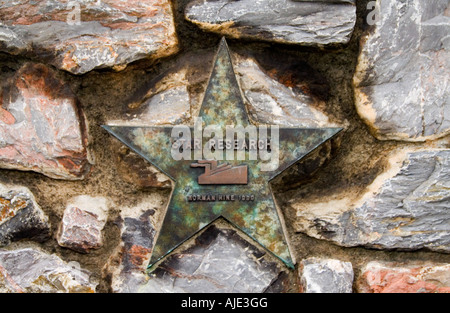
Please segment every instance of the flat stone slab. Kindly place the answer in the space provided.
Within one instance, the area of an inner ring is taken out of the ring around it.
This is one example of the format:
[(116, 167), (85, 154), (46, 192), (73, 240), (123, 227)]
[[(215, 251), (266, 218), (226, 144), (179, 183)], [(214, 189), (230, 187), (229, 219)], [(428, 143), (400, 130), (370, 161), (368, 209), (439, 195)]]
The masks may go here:
[(205, 30), (234, 38), (246, 38), (274, 42), (296, 44), (308, 46), (319, 46), (348, 43), (352, 35), (356, 20), (356, 7), (354, 1), (302, 1), (280, 0), (208, 0), (204, 1), (193, 1), (186, 7), (185, 18)]
[(378, 176), (363, 194), (351, 196), (347, 195), (330, 195), (330, 199), (320, 199), (324, 202), (310, 203), (295, 202), (292, 206), (297, 209), (297, 216), (296, 229), (313, 237), (332, 241), (345, 247), (362, 246), (379, 249), (415, 250), (424, 248), (434, 251), (450, 253), (450, 212), (448, 208), (450, 193), (450, 150), (444, 150), (412, 151), (407, 149), (397, 151), (390, 156), (390, 164), (385, 172)]
[(15, 250), (0, 250), (0, 292), (15, 293), (94, 293), (97, 285), (89, 280), (91, 273), (81, 268), (77, 262), (72, 262), (66, 263), (57, 256), (48, 254), (40, 250), (32, 248), (26, 248)]
[(349, 262), (345, 262), (333, 259), (308, 258), (300, 263), (300, 280), (303, 293), (352, 293), (354, 274), (352, 264)]
[[(255, 122), (270, 125), (278, 125), (288, 127), (320, 128), (323, 127), (338, 127), (338, 125), (331, 122), (327, 116), (319, 108), (325, 106), (323, 102), (315, 96), (309, 93), (301, 91), (292, 87), (289, 83), (275, 77), (271, 77), (254, 58), (236, 55), (235, 60), (235, 71), (240, 82), (245, 99), (249, 105), (248, 107), (250, 115)], [(293, 73), (293, 69), (285, 70), (286, 76)], [(305, 83), (307, 89), (309, 83)]]
[(450, 31), (449, 0), (413, 0), (401, 1), (379, 0), (375, 11), (376, 23), (361, 39), (361, 50), (354, 78), (356, 106), (358, 113), (368, 126), (375, 137), (382, 140), (422, 141), (439, 138), (450, 133), (450, 86), (448, 82), (450, 63), (450, 41), (448, 35)]
[(83, 74), (94, 69), (107, 68), (122, 69), (131, 62), (145, 58), (156, 59), (168, 56), (177, 51), (178, 45), (172, 13), (171, 3), (167, 0), (129, 1), (110, 0), (94, 1), (87, 0), (70, 2), (57, 0), (43, 1), (20, 0), (12, 2), (6, 0), (0, 4), (0, 51), (35, 58), (75, 74)]
[(211, 226), (201, 234), (187, 247), (170, 255), (152, 269), (151, 274), (147, 271), (156, 235), (155, 225), (160, 218), (159, 214), (161, 203), (161, 198), (154, 196), (150, 196), (135, 206), (122, 208), (121, 217), (119, 223), (121, 230), (121, 242), (106, 264), (104, 271), (111, 280), (112, 291), (116, 293), (149, 293), (198, 292), (202, 293), (247, 292), (263, 292), (273, 290), (282, 291), (286, 277), (282, 275), (283, 269), (278, 262), (273, 262), (266, 258), (266, 252), (261, 251), (238, 235), (235, 230)]
[(182, 252), (169, 256), (155, 271), (150, 274), (150, 278), (147, 283), (139, 288), (139, 292), (164, 293), (168, 292), (183, 293), (262, 293), (274, 283), (280, 274), (281, 268), (277, 263), (264, 260), (264, 254), (255, 247), (244, 240), (233, 230), (221, 229), (212, 226), (199, 236), (194, 246)]
[(87, 125), (82, 111), (80, 110), (78, 100), (65, 82), (59, 79), (55, 71), (42, 64), (26, 63), (12, 78), (4, 84), (0, 100), (0, 168), (39, 172), (54, 179), (77, 180), (83, 179), (90, 171), (90, 157), (87, 148), (88, 142)]

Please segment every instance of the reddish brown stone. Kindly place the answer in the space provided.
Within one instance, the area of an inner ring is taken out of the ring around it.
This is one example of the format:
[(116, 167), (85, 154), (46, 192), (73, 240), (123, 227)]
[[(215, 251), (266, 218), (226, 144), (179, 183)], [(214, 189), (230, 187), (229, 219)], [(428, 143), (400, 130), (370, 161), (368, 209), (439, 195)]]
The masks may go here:
[(90, 168), (89, 158), (87, 148), (87, 129), (84, 117), (78, 105), (78, 100), (67, 85), (57, 77), (55, 72), (46, 66), (39, 64), (27, 63), (5, 85), (3, 90), (2, 107), (0, 111), (0, 167), (9, 169), (32, 170), (53, 178), (73, 180), (84, 178)]
[(133, 245), (127, 251), (124, 246), (123, 252), (128, 255), (128, 260), (129, 264), (134, 270), (138, 270), (141, 269), (147, 265), (152, 249), (137, 245)]
[(371, 262), (364, 268), (358, 283), (358, 291), (364, 293), (450, 293), (450, 264), (426, 264), (418, 265), (390, 264), (392, 263), (384, 264), (375, 262)]
[(8, 125), (11, 125), (15, 123), (15, 119), (12, 114), (11, 114), (7, 111), (0, 107), (0, 121)]

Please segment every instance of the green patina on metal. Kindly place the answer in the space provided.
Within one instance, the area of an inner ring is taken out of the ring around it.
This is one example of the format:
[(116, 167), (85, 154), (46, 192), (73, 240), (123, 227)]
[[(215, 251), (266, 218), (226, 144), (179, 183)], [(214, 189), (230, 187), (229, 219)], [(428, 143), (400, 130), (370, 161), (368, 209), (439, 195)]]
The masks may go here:
[[(279, 167), (272, 171), (262, 170), (262, 166), (268, 162), (260, 159), (250, 161), (249, 150), (245, 150), (245, 160), (226, 159), (225, 155), (218, 163), (227, 163), (233, 168), (246, 166), (248, 183), (244, 184), (215, 184), (211, 185), (199, 184), (199, 177), (206, 170), (201, 167), (193, 167), (192, 164), (201, 160), (174, 160), (171, 155), (174, 139), (172, 135), (173, 127), (150, 127), (104, 126), (104, 128), (137, 153), (150, 162), (171, 178), (175, 183), (165, 217), (150, 260), (149, 269), (156, 263), (188, 239), (221, 216), (248, 235), (284, 262), (290, 268), (294, 268), (294, 263), (278, 212), (269, 183), (275, 177), (342, 130), (338, 128), (308, 129), (296, 128), (279, 128)], [(241, 92), (235, 75), (226, 41), (222, 39), (199, 115), (204, 122), (204, 126), (218, 125), (225, 131), (227, 125), (241, 125), (245, 127), (251, 124), (248, 118)], [(202, 138), (202, 145), (206, 144), (208, 138)], [(194, 134), (194, 128), (190, 127), (192, 134)]]

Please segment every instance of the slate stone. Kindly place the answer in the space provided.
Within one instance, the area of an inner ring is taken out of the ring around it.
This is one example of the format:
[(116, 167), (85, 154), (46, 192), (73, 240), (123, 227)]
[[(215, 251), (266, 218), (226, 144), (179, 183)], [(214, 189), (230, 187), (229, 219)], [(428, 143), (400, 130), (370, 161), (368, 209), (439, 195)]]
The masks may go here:
[[(304, 64), (289, 67), (277, 68), (272, 63), (269, 70), (260, 65), (256, 58), (235, 53), (233, 57), (234, 68), (243, 92), (244, 97), (247, 102), (250, 116), (255, 122), (260, 123), (287, 126), (295, 126), (308, 128), (327, 127), (337, 127), (320, 108), (327, 106), (324, 101), (310, 90), (314, 89), (310, 82), (304, 80), (316, 74), (310, 67)], [(124, 125), (131, 126), (154, 125), (174, 125), (191, 121), (202, 100), (210, 72), (204, 64), (206, 59), (214, 60), (214, 55), (199, 52), (196, 56), (188, 55), (179, 59), (174, 66), (160, 77), (151, 82), (144, 93), (140, 92), (132, 96), (124, 111), (125, 119), (120, 121), (109, 121), (107, 125)], [(293, 78), (300, 66), (305, 76), (301, 78)]]
[(332, 241), (340, 245), (349, 247), (362, 246), (379, 249), (415, 250), (424, 248), (434, 251), (450, 253), (450, 213), (448, 206), (450, 195), (450, 150), (441, 150), (419, 151), (401, 150), (392, 154), (390, 158), (390, 164), (386, 172), (381, 174), (371, 185), (367, 187), (366, 192), (356, 197), (345, 195), (340, 199), (341, 195), (330, 195), (330, 201), (315, 203), (297, 203), (292, 205), (297, 209), (297, 216), (296, 229), (309, 235), (318, 238)]
[[(276, 77), (271, 77), (254, 58), (236, 55), (235, 60), (235, 70), (241, 86), (245, 99), (249, 104), (249, 113), (253, 120), (259, 123), (270, 125), (277, 125), (291, 127), (317, 128), (324, 127), (339, 127), (330, 121), (327, 115), (318, 109), (325, 106), (322, 100), (310, 93), (302, 91), (293, 87), (291, 81), (280, 79)], [(293, 71), (285, 70), (284, 75), (288, 75)], [(308, 83), (304, 89), (308, 89)], [(277, 71), (272, 68), (272, 72)]]
[(448, 14), (449, 0), (409, 0), (401, 1), (379, 0), (375, 11), (376, 23), (361, 39), (361, 50), (354, 78), (356, 106), (359, 114), (369, 127), (373, 135), (382, 140), (421, 141), (438, 138), (450, 133), (450, 86), (448, 82), (450, 63), (449, 41), (450, 19)]
[(36, 202), (32, 193), (26, 187), (10, 187), (0, 183), (0, 246), (6, 246), (12, 242), (24, 239), (28, 239), (42, 242), (50, 238), (50, 225), (48, 218)]
[(278, 263), (264, 259), (265, 253), (240, 237), (234, 230), (218, 228), (212, 225), (197, 238), (193, 246), (184, 251), (171, 255), (164, 261), (150, 274), (150, 278), (147, 283), (139, 288), (139, 292), (162, 293), (172, 292), (181, 293), (260, 293), (270, 289), (271, 285), (276, 282), (283, 270)]
[(38, 172), (55, 179), (76, 180), (83, 179), (88, 173), (90, 169), (90, 157), (87, 148), (88, 142), (87, 127), (83, 113), (80, 109), (77, 99), (65, 82), (58, 78), (56, 72), (43, 64), (26, 63), (21, 69), (17, 71), (13, 78), (4, 84), (2, 97), (0, 97), (0, 167), (4, 168)]
[(370, 262), (362, 269), (361, 274), (358, 280), (357, 285), (358, 292), (363, 293), (450, 293), (450, 264), (437, 264), (428, 262), (412, 263), (374, 262)]
[(356, 7), (353, 1), (302, 1), (280, 0), (213, 0), (201, 1), (191, 1), (185, 10), (185, 18), (205, 30), (234, 38), (247, 38), (273, 42), (288, 43), (309, 46), (319, 46), (348, 43), (352, 35), (356, 20)]
[(58, 0), (42, 1), (21, 0), (13, 2), (4, 1), (0, 5), (0, 51), (35, 58), (75, 74), (83, 74), (94, 69), (106, 68), (123, 69), (131, 62), (145, 58), (154, 59), (169, 56), (177, 51), (178, 45), (172, 13), (171, 3), (167, 0), (134, 1), (130, 2), (115, 0), (89, 1), (62, 1)]
[(352, 289), (354, 276), (353, 268), (351, 263), (332, 259), (328, 259), (308, 258), (310, 259), (303, 260), (300, 265), (301, 270), (300, 279), (303, 294), (304, 293), (352, 293)]
[(34, 248), (25, 248), (10, 251), (6, 250), (0, 250), (0, 292), (5, 293), (94, 293), (97, 285), (89, 280), (91, 273), (81, 268), (77, 262), (65, 262), (55, 255), (51, 255)]
[(104, 268), (104, 272), (106, 277), (111, 280), (111, 290), (115, 293), (135, 293), (141, 285), (145, 284), (148, 279), (146, 271), (149, 263), (156, 234), (155, 223), (158, 218), (155, 209), (161, 205), (163, 199), (151, 195), (143, 200), (135, 206), (121, 208), (120, 218), (117, 223), (120, 229), (120, 243), (111, 256)]
[(197, 238), (193, 246), (188, 248), (182, 252), (169, 256), (149, 275), (147, 271), (156, 234), (154, 224), (158, 219), (156, 212), (153, 208), (160, 201), (155, 198), (150, 198), (133, 207), (123, 209), (119, 223), (121, 230), (121, 243), (108, 261), (104, 269), (105, 277), (111, 280), (111, 288), (114, 293), (205, 292), (282, 292), (286, 289), (287, 274), (280, 267), (278, 263), (268, 261), (264, 258), (265, 253), (259, 250), (241, 238), (234, 230), (224, 229), (212, 226)]

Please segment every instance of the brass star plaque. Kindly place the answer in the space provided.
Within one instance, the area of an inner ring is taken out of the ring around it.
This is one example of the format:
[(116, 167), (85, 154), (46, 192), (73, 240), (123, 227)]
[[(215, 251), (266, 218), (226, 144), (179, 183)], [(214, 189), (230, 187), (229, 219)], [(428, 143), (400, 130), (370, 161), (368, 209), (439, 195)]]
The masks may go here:
[(134, 151), (158, 168), (175, 182), (164, 220), (152, 252), (149, 268), (199, 231), (221, 217), (245, 233), (284, 262), (290, 268), (294, 268), (294, 261), (291, 255), (282, 220), (274, 199), (269, 182), (279, 174), (340, 132), (340, 128), (307, 129), (301, 128), (282, 128), (275, 126), (255, 126), (249, 121), (241, 91), (236, 78), (227, 44), (224, 38), (220, 45), (198, 118), (193, 126), (158, 127), (154, 126), (104, 126), (105, 129)]

